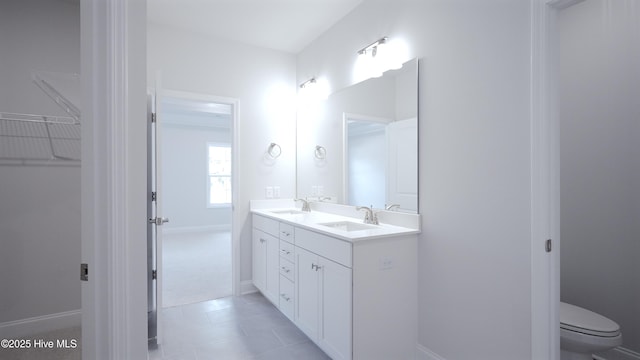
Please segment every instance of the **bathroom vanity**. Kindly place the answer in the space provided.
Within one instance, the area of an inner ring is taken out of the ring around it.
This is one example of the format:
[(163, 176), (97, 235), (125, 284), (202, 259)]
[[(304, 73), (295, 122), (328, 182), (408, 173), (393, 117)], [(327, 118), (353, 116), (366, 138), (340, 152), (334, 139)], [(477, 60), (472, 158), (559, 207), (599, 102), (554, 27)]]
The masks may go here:
[(253, 281), (255, 286), (284, 314), (333, 359), (413, 359), (417, 336), (417, 235), (419, 231), (419, 215), (381, 211), (377, 214), (380, 220), (380, 225), (363, 224), (364, 213), (356, 211), (354, 206), (319, 203), (312, 203), (312, 212), (305, 212), (293, 207), (293, 202), (287, 207), (275, 207), (267, 201), (252, 201), (253, 247)]

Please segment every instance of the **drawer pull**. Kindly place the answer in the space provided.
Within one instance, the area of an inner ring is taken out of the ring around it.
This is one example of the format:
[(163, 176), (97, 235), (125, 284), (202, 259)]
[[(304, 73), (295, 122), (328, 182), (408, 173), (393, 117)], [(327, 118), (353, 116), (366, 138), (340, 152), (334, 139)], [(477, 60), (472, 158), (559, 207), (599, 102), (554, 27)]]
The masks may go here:
[(286, 296), (286, 294), (282, 293), (281, 296), (284, 300), (288, 302), (290, 301), (290, 297)]
[(262, 238), (260, 238), (260, 242), (262, 243), (266, 242), (266, 240)]
[(281, 268), (284, 272), (288, 273), (292, 270), (289, 269), (284, 266), (281, 267)]
[(315, 264), (312, 263), (311, 265), (311, 269), (317, 271), (322, 268), (322, 266)]
[(287, 255), (291, 254), (291, 252), (287, 250), (283, 249), (280, 250)]
[(284, 231), (280, 232), (285, 236), (287, 236), (287, 237), (291, 235), (289, 232)]

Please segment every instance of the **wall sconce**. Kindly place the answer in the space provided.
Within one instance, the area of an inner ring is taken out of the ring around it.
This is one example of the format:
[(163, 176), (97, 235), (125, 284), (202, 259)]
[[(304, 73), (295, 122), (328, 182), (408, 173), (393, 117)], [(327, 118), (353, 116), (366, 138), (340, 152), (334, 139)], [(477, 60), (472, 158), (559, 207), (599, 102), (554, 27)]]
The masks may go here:
[(300, 95), (308, 101), (309, 100), (314, 101), (327, 99), (329, 91), (327, 81), (324, 79), (317, 79), (313, 77), (308, 80), (304, 82), (299, 85), (300, 89)]
[(379, 39), (357, 51), (358, 59), (356, 66), (356, 75), (357, 81), (365, 80), (374, 77), (380, 77), (386, 70), (398, 69), (402, 67), (402, 60), (403, 52), (399, 51), (397, 41), (391, 41), (386, 36)]
[(371, 57), (375, 57), (377, 56), (379, 47), (381, 48), (387, 43), (388, 39), (387, 37), (382, 37), (384, 38), (379, 39), (363, 48), (359, 50), (358, 51), (357, 53), (362, 56), (369, 54), (371, 54)]
[(314, 76), (312, 78), (304, 82), (299, 85), (301, 89), (308, 89), (314, 86), (317, 82)]

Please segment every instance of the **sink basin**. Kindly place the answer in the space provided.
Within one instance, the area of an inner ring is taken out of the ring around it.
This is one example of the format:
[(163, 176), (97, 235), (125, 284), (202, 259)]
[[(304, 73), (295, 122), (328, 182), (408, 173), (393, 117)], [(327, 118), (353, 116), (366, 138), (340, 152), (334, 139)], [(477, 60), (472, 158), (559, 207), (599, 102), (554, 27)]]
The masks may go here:
[(271, 213), (283, 215), (288, 215), (303, 214), (304, 212), (300, 210), (296, 209), (284, 209), (280, 210), (276, 210), (270, 211)]
[(354, 231), (368, 230), (378, 228), (374, 225), (372, 225), (347, 221), (336, 221), (338, 222), (319, 223), (318, 225), (329, 227), (335, 229), (349, 232)]

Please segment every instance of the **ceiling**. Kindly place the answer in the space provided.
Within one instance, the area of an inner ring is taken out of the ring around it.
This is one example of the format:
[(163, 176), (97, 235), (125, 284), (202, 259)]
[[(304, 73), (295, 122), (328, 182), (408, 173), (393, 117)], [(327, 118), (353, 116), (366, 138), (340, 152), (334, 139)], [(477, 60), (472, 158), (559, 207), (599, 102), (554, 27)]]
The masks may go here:
[(298, 53), (352, 10), (364, 0), (148, 0), (148, 19), (152, 22), (206, 34), (216, 37), (247, 44), (292, 53)]

